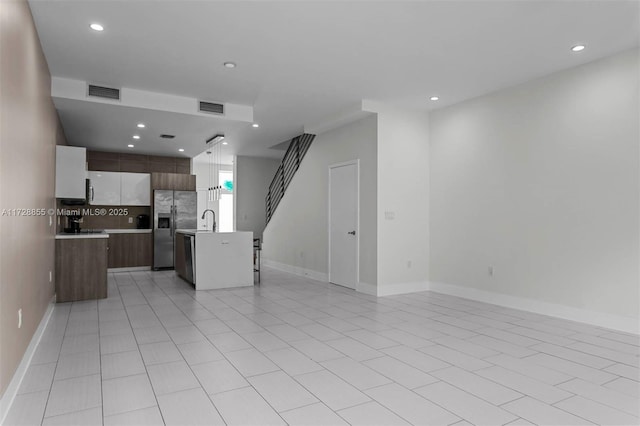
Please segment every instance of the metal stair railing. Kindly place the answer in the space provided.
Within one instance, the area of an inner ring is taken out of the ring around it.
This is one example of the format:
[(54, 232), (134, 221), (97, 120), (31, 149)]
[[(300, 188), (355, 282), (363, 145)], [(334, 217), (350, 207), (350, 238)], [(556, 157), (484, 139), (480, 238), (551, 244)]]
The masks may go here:
[(267, 195), (265, 199), (266, 217), (266, 223), (268, 223), (273, 215), (287, 188), (298, 169), (315, 136), (315, 135), (305, 133), (292, 139), (286, 152), (269, 186)]

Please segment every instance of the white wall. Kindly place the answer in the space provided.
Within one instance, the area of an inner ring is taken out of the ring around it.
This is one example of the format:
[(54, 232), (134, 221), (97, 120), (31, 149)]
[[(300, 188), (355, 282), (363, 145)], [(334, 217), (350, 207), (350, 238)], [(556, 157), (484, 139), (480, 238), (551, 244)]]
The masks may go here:
[(427, 113), (395, 109), (386, 106), (376, 107), (378, 114), (378, 185), (377, 194), (378, 216), (377, 295), (395, 294), (426, 290), (428, 285), (429, 258), (428, 254), (429, 222), (429, 192), (428, 188), (429, 170), (428, 118)]
[(313, 142), (264, 233), (263, 257), (268, 262), (276, 262), (280, 265), (286, 265), (288, 269), (317, 278), (326, 280), (328, 271), (328, 169), (330, 165), (360, 158), (360, 280), (372, 285), (377, 283), (377, 269), (376, 265), (377, 251), (376, 211), (377, 125), (376, 116), (373, 115), (318, 135)]
[(237, 156), (235, 162), (234, 190), (235, 200), (236, 229), (239, 231), (252, 231), (254, 234), (254, 238), (261, 238), (266, 223), (265, 200), (269, 186), (280, 163), (280, 160), (268, 158), (241, 156)]
[(208, 157), (206, 157), (206, 154), (201, 154), (192, 160), (192, 172), (196, 177), (196, 190), (205, 189), (210, 186), (209, 166)]
[[(636, 322), (639, 314), (639, 122), (638, 51), (634, 50), (549, 76), (535, 81), (433, 112), (430, 116), (430, 190), (421, 193), (430, 197), (430, 277), (432, 281), (494, 292), (623, 317)], [(488, 274), (488, 266), (495, 268), (493, 277)]]
[[(212, 218), (211, 214), (207, 214), (206, 218), (202, 220), (202, 214), (206, 209), (210, 209), (214, 211), (216, 216), (217, 229), (220, 230), (220, 201), (208, 201), (208, 187), (216, 186), (218, 184), (216, 175), (211, 168), (210, 174), (209, 156), (205, 152), (193, 158), (192, 164), (192, 172), (196, 177), (197, 205), (197, 228), (210, 230), (212, 225)], [(221, 164), (216, 167), (216, 170), (233, 171), (234, 169), (233, 165)]]
[[(57, 144), (66, 145), (65, 135), (50, 95), (51, 81), (48, 67), (27, 1), (0, 3), (0, 128), (0, 209), (31, 208), (55, 208), (55, 157)], [(4, 421), (8, 406), (17, 390), (39, 337), (40, 326), (50, 310), (55, 288), (48, 278), (51, 272), (55, 278), (55, 227), (49, 223), (50, 217), (1, 215), (0, 220), (0, 424)], [(23, 310), (23, 323), (20, 329), (16, 326), (17, 309)]]

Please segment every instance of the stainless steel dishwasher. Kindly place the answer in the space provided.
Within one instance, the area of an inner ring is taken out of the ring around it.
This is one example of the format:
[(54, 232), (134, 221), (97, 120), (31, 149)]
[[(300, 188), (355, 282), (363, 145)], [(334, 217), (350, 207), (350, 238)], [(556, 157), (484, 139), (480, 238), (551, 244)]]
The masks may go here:
[(186, 280), (196, 285), (195, 279), (196, 275), (195, 274), (195, 235), (184, 234), (185, 270)]

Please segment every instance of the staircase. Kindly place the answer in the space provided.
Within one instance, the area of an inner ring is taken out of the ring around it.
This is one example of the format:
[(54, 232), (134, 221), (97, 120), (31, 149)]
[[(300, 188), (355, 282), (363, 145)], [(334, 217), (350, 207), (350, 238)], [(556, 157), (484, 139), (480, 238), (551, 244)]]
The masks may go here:
[(281, 163), (277, 170), (273, 179), (269, 186), (268, 192), (265, 200), (266, 210), (266, 223), (268, 224), (294, 175), (298, 169), (301, 162), (315, 137), (315, 135), (305, 133), (292, 139)]

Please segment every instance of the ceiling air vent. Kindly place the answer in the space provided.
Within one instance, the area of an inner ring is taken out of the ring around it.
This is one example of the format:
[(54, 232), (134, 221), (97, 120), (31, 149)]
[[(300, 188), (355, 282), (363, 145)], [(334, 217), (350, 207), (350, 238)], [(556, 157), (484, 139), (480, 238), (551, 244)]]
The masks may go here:
[(165, 134), (161, 134), (160, 137), (166, 139), (171, 139), (175, 138), (175, 135)]
[(111, 88), (93, 85), (88, 85), (88, 96), (97, 97), (115, 100), (120, 100), (120, 90), (118, 89)]
[(199, 101), (199, 110), (200, 112), (217, 114), (224, 114), (224, 106), (223, 104), (213, 103), (209, 102)]

